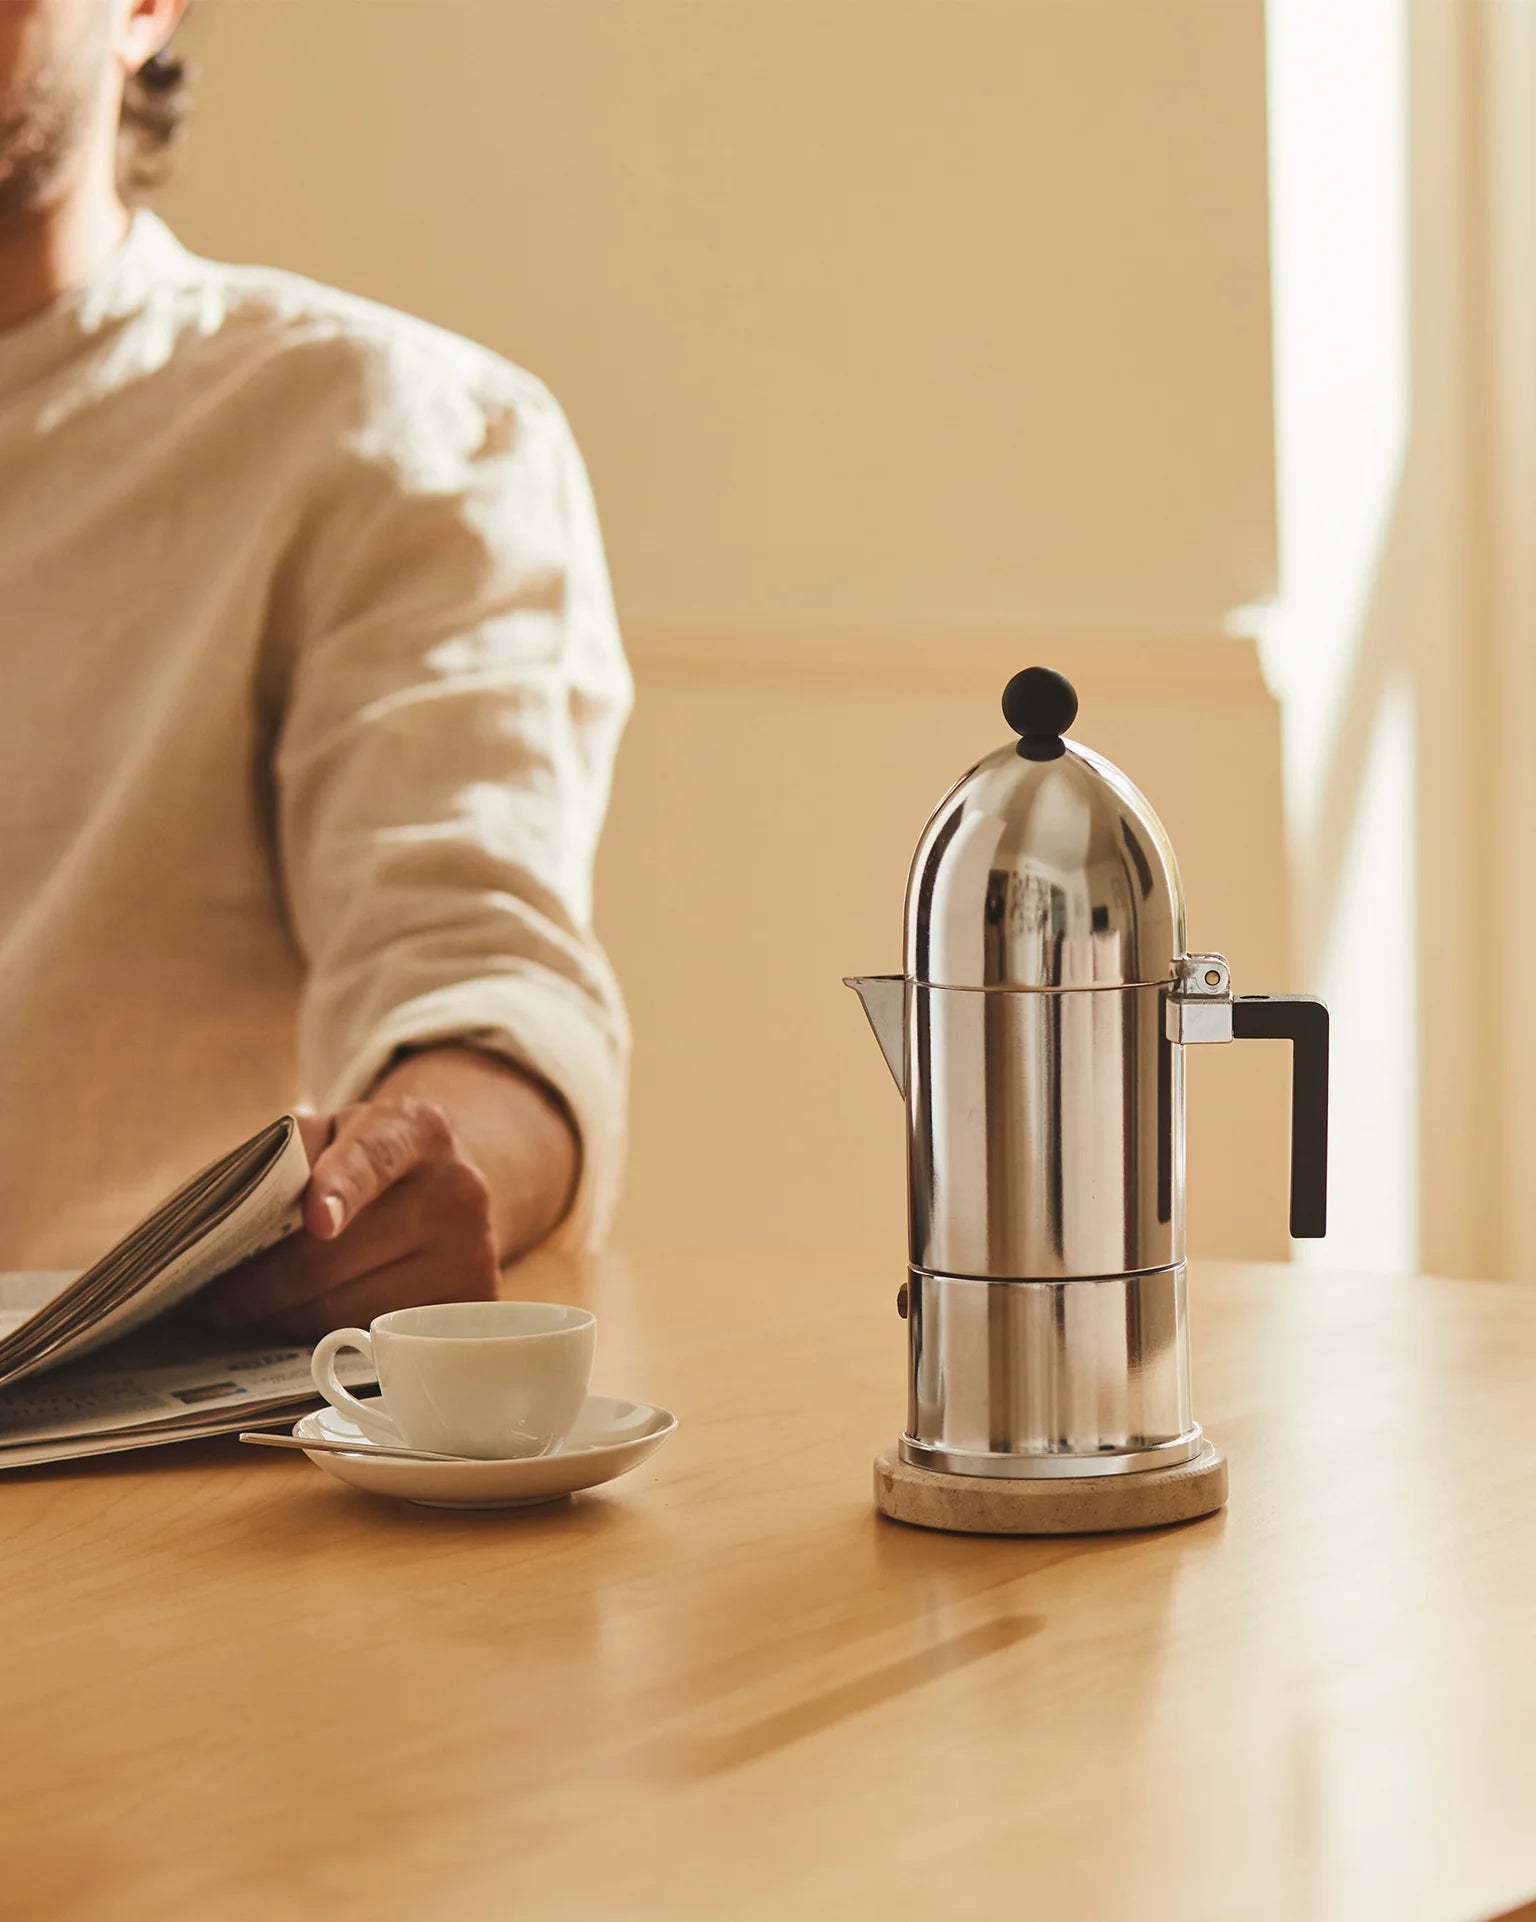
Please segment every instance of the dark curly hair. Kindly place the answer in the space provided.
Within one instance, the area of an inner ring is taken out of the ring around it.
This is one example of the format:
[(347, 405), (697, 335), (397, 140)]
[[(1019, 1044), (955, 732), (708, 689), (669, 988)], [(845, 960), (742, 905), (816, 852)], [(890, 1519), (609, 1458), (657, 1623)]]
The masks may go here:
[(119, 184), (126, 198), (135, 198), (162, 184), (171, 172), (189, 113), (193, 69), (188, 61), (168, 47), (151, 58), (126, 84), (120, 123), (118, 158)]

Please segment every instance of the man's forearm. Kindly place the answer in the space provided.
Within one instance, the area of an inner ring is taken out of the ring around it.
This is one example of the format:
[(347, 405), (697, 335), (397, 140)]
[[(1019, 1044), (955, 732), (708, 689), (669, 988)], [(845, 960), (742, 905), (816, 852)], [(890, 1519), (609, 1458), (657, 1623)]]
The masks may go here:
[(415, 1098), (435, 1104), (448, 1118), (463, 1157), (478, 1170), (487, 1184), (498, 1254), (504, 1262), (534, 1247), (549, 1235), (569, 1210), (580, 1168), (580, 1148), (574, 1128), (556, 1097), (517, 1067), (471, 1047), (450, 1045), (416, 1051), (399, 1059), (378, 1082), (373, 1094)]

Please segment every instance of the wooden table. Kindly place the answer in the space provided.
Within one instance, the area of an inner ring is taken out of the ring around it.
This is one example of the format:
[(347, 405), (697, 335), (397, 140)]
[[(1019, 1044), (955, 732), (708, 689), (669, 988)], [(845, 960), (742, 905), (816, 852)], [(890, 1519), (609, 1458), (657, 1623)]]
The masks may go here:
[(819, 1258), (626, 1263), (523, 1277), (518, 1290), (587, 1300), (601, 1317), (597, 1387), (659, 1400), (679, 1411), (682, 1430), (647, 1467), (604, 1493), (521, 1515), (456, 1515), (378, 1503), (341, 1489), (302, 1460), (216, 1442), (2, 1481), (0, 1915), (88, 1922), (441, 1917), (447, 1922), (861, 1922), (1250, 1922), (1475, 1922), (1536, 1896), (1536, 1289), (1223, 1266), (1196, 1276), (1197, 1408), (1232, 1460), (1227, 1513), (1165, 1534), (1031, 1542), (932, 1536), (878, 1520), (870, 1507), (870, 1457), (900, 1426), (903, 1336), (890, 1272)]

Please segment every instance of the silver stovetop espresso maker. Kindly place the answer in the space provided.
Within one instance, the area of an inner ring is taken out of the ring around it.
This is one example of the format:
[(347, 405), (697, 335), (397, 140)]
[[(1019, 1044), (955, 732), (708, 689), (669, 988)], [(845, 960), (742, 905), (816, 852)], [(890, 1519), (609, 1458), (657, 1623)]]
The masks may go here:
[(903, 974), (852, 979), (906, 1105), (911, 1265), (900, 1299), (909, 1330), (909, 1418), (898, 1451), (907, 1476), (989, 1478), (994, 1515), (1002, 1481), (1021, 1486), (1122, 1478), (1179, 1468), (1209, 1454), (1191, 1402), (1185, 1255), (1184, 1047), (1250, 1037), (1287, 1038), (1293, 1045), (1290, 1233), (1321, 1237), (1326, 1215), (1328, 1015), (1312, 997), (1233, 996), (1223, 956), (1186, 953), (1184, 900), (1173, 848), (1149, 802), (1115, 765), (1063, 737), (1078, 712), (1075, 692), (1061, 675), (1035, 666), (1012, 678), (1002, 711), (1019, 738), (982, 759), (940, 802), (920, 840), (907, 883)]

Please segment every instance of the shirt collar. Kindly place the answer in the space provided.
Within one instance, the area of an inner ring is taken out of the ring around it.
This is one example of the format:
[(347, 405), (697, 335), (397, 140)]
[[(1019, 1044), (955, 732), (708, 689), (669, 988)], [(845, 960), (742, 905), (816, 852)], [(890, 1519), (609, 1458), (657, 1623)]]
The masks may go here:
[(0, 330), (0, 395), (13, 392), (67, 366), (75, 356), (116, 323), (141, 310), (151, 289), (166, 275), (179, 248), (163, 222), (145, 208), (134, 212), (124, 238), (84, 285), (65, 294), (14, 327)]

